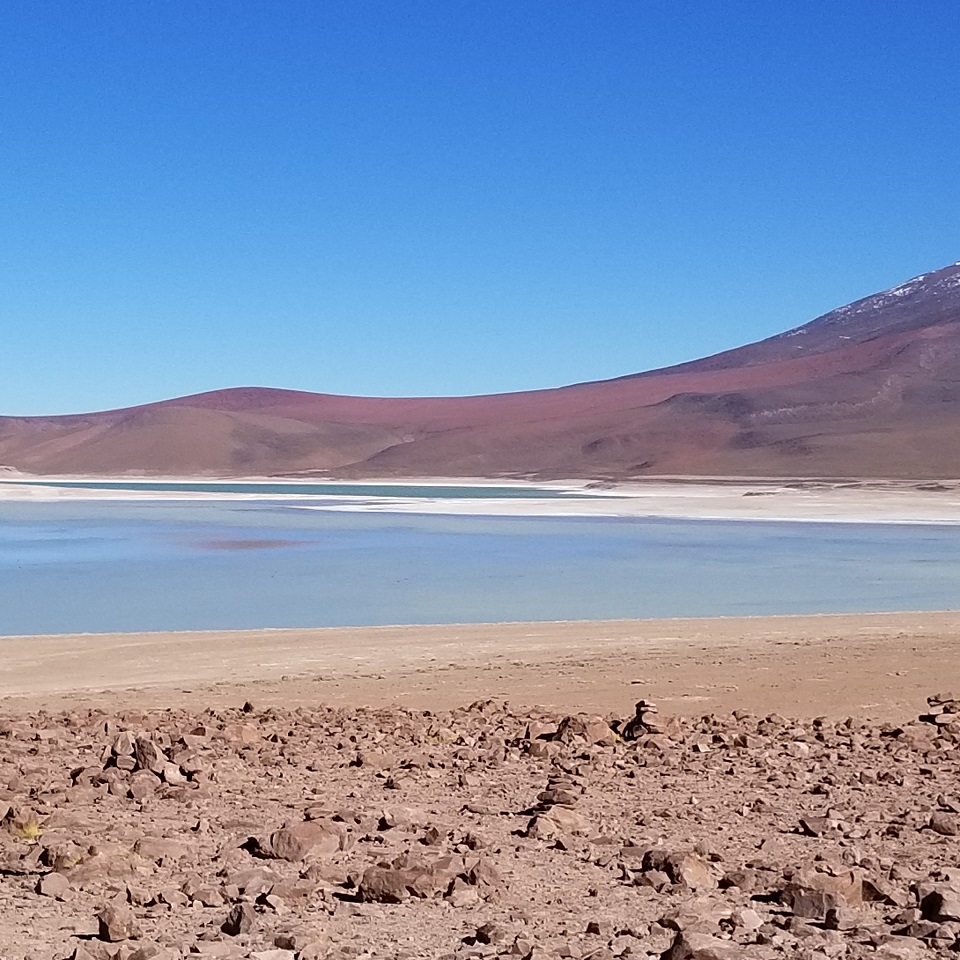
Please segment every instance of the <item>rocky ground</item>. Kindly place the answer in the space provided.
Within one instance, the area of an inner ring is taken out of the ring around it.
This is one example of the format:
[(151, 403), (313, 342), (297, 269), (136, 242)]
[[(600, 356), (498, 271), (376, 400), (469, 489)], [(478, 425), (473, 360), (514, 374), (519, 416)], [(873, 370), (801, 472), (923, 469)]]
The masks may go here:
[(668, 958), (905, 958), (953, 955), (960, 943), (960, 702), (944, 694), (916, 707), (917, 720), (901, 726), (848, 718), (805, 721), (743, 713), (667, 719), (645, 704), (618, 717), (568, 716), (485, 701), (448, 712), (390, 709), (240, 707), (191, 710), (37, 712), (0, 717), (0, 955), (7, 960), (152, 960), (191, 956), (275, 960), (338, 958)]

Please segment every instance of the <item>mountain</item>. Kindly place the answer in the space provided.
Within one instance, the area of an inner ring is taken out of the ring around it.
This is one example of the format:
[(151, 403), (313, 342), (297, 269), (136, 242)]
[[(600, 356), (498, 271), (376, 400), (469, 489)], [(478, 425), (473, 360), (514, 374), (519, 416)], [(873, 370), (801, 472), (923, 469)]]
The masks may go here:
[(539, 391), (474, 397), (388, 399), (351, 397), (262, 388), (227, 389), (124, 409), (80, 415), (44, 417), (0, 417), (0, 464), (37, 474), (324, 475), (347, 477), (457, 476), (508, 476), (621, 478), (663, 475), (960, 478), (960, 262), (850, 304), (777, 336), (689, 363), (614, 379)]

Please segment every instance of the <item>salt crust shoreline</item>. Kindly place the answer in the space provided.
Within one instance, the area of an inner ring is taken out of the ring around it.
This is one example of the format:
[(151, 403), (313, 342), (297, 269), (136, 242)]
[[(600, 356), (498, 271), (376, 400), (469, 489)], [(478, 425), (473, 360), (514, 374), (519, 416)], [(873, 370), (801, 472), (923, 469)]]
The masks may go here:
[(866, 715), (898, 722), (916, 712), (916, 703), (960, 675), (960, 611), (946, 612), (485, 624), (9, 637), (1, 639), (4, 655), (0, 668), (0, 696), (6, 711), (86, 706), (151, 708), (242, 703), (365, 705), (444, 709), (493, 696), (523, 705), (546, 704), (565, 710), (622, 711), (641, 698), (656, 700), (667, 713), (692, 714), (739, 709), (804, 716)]
[[(157, 477), (76, 477), (36, 478), (0, 475), (0, 501), (54, 502), (63, 500), (166, 501), (263, 501), (285, 503), (298, 509), (346, 512), (427, 514), (453, 516), (647, 518), (698, 520), (758, 520), (776, 522), (885, 523), (912, 524), (960, 524), (960, 485), (952, 481), (934, 484), (902, 481), (845, 481), (664, 478), (596, 486), (585, 481), (531, 483), (490, 478), (345, 481), (316, 479)], [(305, 504), (303, 495), (249, 493), (125, 491), (46, 487), (30, 482), (169, 482), (292, 485), (317, 482), (357, 486), (507, 486), (561, 490), (571, 495), (569, 499), (424, 498), (364, 497), (356, 503), (342, 503), (342, 497), (315, 497), (316, 503)]]

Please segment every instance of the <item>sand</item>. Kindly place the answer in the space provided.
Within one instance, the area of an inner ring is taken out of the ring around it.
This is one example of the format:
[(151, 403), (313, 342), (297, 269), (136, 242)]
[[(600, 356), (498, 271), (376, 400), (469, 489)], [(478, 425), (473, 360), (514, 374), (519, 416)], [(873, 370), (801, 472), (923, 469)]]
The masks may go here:
[(346, 628), (13, 637), (1, 639), (0, 694), (4, 711), (83, 706), (138, 707), (229, 705), (252, 699), (261, 704), (397, 705), (443, 709), (494, 695), (524, 706), (540, 704), (563, 710), (622, 712), (641, 697), (657, 701), (665, 712), (689, 715), (742, 708), (761, 713), (776, 711), (802, 717), (852, 715), (899, 721), (916, 715), (916, 703), (960, 677), (960, 612)]

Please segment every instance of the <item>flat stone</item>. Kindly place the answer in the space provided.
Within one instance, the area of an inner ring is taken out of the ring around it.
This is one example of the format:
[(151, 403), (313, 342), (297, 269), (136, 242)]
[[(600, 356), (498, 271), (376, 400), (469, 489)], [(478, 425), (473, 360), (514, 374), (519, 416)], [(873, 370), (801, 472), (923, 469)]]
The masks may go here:
[(56, 898), (60, 898), (70, 890), (70, 882), (63, 874), (54, 872), (42, 876), (38, 881), (36, 887), (36, 892), (43, 896)]

